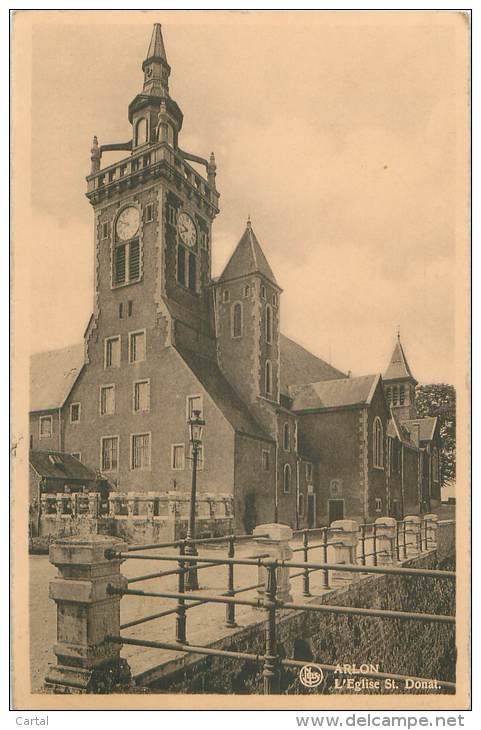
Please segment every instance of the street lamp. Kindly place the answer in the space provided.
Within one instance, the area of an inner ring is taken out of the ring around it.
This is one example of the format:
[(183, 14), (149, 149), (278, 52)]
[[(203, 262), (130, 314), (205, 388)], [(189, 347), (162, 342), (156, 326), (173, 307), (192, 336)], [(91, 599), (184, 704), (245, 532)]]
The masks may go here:
[[(186, 538), (186, 545), (185, 554), (188, 556), (198, 556), (194, 541), (195, 535), (196, 501), (197, 475), (198, 457), (202, 442), (202, 432), (205, 421), (201, 419), (199, 410), (193, 410), (191, 417), (188, 422), (190, 434), (190, 441), (192, 449), (192, 479), (189, 520)], [(185, 590), (198, 590), (198, 577), (197, 573), (196, 562), (193, 561), (188, 563), (187, 567), (191, 569), (186, 573)]]

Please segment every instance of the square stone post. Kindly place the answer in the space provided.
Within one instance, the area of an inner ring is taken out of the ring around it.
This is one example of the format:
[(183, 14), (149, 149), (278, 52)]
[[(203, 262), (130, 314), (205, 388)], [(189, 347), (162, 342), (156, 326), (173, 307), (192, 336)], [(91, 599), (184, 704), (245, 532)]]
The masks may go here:
[[(334, 520), (330, 526), (329, 535), (330, 541), (334, 542), (334, 562), (341, 564), (357, 564), (356, 550), (359, 538), (359, 526), (356, 520)], [(339, 580), (352, 580), (359, 577), (360, 574), (341, 571), (333, 571), (332, 578)]]
[(57, 604), (57, 641), (54, 648), (58, 663), (51, 666), (45, 680), (46, 684), (61, 692), (94, 693), (106, 693), (119, 686), (129, 684), (130, 671), (127, 663), (120, 656), (121, 644), (106, 641), (107, 635), (120, 636), (120, 595), (110, 595), (108, 587), (122, 588), (127, 587), (127, 581), (120, 572), (121, 560), (105, 558), (106, 549), (119, 551), (127, 547), (122, 541), (112, 537), (95, 535), (84, 539), (77, 537), (64, 538), (51, 544), (49, 559), (58, 569), (59, 575), (50, 582), (50, 596)]
[[(256, 526), (253, 532), (254, 541), (256, 544), (255, 555), (267, 555), (271, 558), (278, 560), (291, 560), (293, 553), (288, 541), (292, 538), (293, 533), (291, 528), (287, 525), (283, 524), (270, 523)], [(287, 601), (292, 601), (289, 573), (289, 568), (285, 567), (277, 567), (276, 574), (277, 591), (276, 595), (278, 600)], [(258, 570), (258, 582), (263, 584), (257, 589), (260, 597), (264, 596), (267, 579), (267, 570), (261, 565)], [(259, 537), (262, 535), (267, 535), (267, 537)]]
[(378, 555), (377, 560), (378, 565), (388, 564), (394, 562), (395, 558), (396, 529), (396, 521), (393, 517), (383, 516), (375, 519), (375, 524), (377, 548)]
[(407, 557), (409, 558), (418, 555), (421, 551), (420, 547), (421, 529), (421, 518), (417, 515), (409, 515), (404, 518), (405, 526)]
[[(427, 524), (426, 523), (427, 545), (428, 549), (432, 549), (436, 547), (437, 543), (437, 524), (439, 520), (438, 515), (434, 514), (424, 514), (424, 520)], [(424, 540), (424, 534), (423, 537)]]

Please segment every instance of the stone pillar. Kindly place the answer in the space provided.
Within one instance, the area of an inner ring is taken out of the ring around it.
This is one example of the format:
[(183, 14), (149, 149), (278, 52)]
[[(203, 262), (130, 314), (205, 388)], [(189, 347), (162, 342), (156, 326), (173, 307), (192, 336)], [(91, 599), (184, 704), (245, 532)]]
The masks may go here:
[(88, 494), (88, 512), (90, 517), (94, 518), (98, 518), (99, 516), (100, 497), (99, 493), (96, 492)]
[[(253, 532), (253, 535), (256, 546), (255, 555), (267, 555), (271, 558), (279, 560), (291, 560), (293, 555), (292, 550), (289, 545), (289, 541), (293, 535), (292, 529), (288, 526), (283, 524), (270, 523), (256, 526)], [(280, 567), (276, 569), (277, 587), (277, 599), (284, 601), (292, 601), (292, 597), (290, 587), (289, 568)], [(258, 593), (261, 598), (264, 595), (267, 578), (267, 570), (261, 565), (258, 570), (258, 582), (263, 584), (258, 589)], [(262, 535), (267, 535), (267, 537), (259, 537)]]
[[(424, 514), (424, 520), (427, 524), (425, 528), (427, 533), (427, 545), (428, 549), (434, 549), (437, 544), (437, 524), (439, 520), (438, 515), (434, 514)], [(424, 532), (424, 525), (422, 538), (424, 547), (424, 541), (425, 537)]]
[(377, 561), (378, 565), (388, 564), (395, 561), (396, 551), (396, 521), (393, 517), (384, 516), (376, 519), (375, 522), (376, 537)]
[[(357, 560), (356, 555), (356, 550), (359, 538), (359, 527), (357, 521), (347, 519), (345, 520), (337, 520), (331, 523), (329, 530), (329, 542), (334, 542), (334, 562), (342, 564), (356, 564)], [(341, 571), (333, 571), (332, 578), (339, 580), (352, 580), (359, 577), (359, 574)]]
[(407, 558), (409, 558), (419, 554), (420, 550), (419, 542), (421, 531), (421, 518), (417, 515), (409, 515), (404, 518), (405, 525)]
[(127, 582), (120, 572), (121, 559), (108, 560), (104, 552), (109, 549), (122, 550), (127, 546), (116, 538), (95, 535), (85, 539), (74, 537), (58, 540), (50, 546), (50, 560), (58, 569), (59, 575), (50, 582), (50, 596), (57, 604), (57, 642), (54, 648), (58, 663), (51, 666), (45, 680), (46, 684), (61, 692), (106, 693), (129, 682), (130, 672), (128, 665), (120, 656), (121, 644), (106, 641), (108, 635), (118, 636), (120, 632), (120, 595), (109, 595), (108, 585), (118, 588), (127, 587)]

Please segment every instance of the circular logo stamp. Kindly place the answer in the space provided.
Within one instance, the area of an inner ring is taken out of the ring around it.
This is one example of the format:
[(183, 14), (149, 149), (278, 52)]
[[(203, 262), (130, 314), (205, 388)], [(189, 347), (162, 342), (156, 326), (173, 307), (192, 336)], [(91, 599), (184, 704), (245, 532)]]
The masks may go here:
[(310, 688), (316, 687), (322, 682), (323, 678), (323, 671), (321, 667), (315, 664), (306, 664), (300, 669), (299, 676), (299, 680), (305, 687)]

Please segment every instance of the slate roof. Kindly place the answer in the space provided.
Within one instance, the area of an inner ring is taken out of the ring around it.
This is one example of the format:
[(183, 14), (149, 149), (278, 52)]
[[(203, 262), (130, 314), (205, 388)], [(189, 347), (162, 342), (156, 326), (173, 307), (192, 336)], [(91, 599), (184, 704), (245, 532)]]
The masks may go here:
[(328, 363), (319, 358), (291, 339), (282, 334), (280, 336), (281, 386), (281, 392), (287, 394), (290, 386), (301, 385), (326, 380), (335, 380), (348, 377), (344, 373), (328, 364)]
[(419, 435), (420, 441), (429, 441), (433, 439), (438, 419), (438, 417), (425, 417), (424, 418), (410, 419), (401, 422), (409, 431), (410, 426), (419, 425)]
[(268, 441), (272, 441), (271, 437), (267, 435), (251, 414), (245, 404), (232, 387), (220, 370), (216, 362), (185, 349), (177, 347), (177, 350), (188, 366), (228, 421), (237, 432), (251, 435)]
[(94, 481), (97, 477), (96, 473), (77, 459), (69, 454), (55, 451), (47, 451), (31, 450), (29, 453), (30, 464), (41, 477), (71, 480)]
[(367, 405), (371, 402), (376, 387), (381, 378), (379, 374), (365, 376), (326, 381), (291, 387), (289, 390), (293, 399), (292, 411), (308, 411), (313, 410), (317, 411), (334, 408), (354, 406)]
[(70, 392), (84, 364), (84, 345), (82, 343), (60, 349), (32, 355), (30, 363), (30, 411), (38, 411), (54, 409), (62, 406)]
[(245, 231), (218, 280), (219, 283), (224, 282), (255, 273), (259, 273), (278, 287), (275, 277), (258, 241), (253, 230), (250, 222), (248, 222)]
[(415, 384), (417, 382), (411, 372), (399, 337), (398, 337), (389, 365), (383, 377), (384, 382), (385, 381), (408, 379), (412, 380)]
[(404, 444), (410, 447), (416, 447), (416, 443), (411, 439), (411, 435), (409, 430), (404, 424), (404, 422), (401, 422), (396, 415), (393, 408), (391, 408), (391, 418), (388, 424), (387, 435), (391, 437), (396, 437)]

